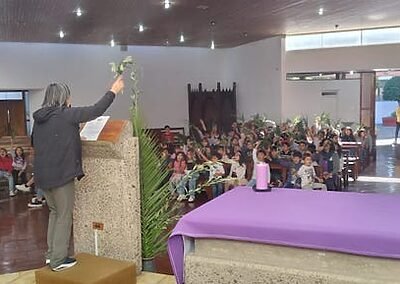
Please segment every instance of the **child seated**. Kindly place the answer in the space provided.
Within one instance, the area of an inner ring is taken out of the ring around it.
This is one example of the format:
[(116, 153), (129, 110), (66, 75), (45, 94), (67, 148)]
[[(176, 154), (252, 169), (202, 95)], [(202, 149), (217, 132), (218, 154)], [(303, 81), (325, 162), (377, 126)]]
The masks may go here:
[[(316, 176), (315, 170), (312, 164), (313, 162), (311, 154), (307, 153), (305, 154), (304, 155), (304, 163), (300, 168), (298, 172), (298, 175), (301, 179), (301, 188), (304, 189), (321, 189), (325, 191), (327, 190), (327, 189), (326, 185), (322, 183), (322, 179)], [(316, 179), (318, 182), (317, 184), (315, 181)]]
[(27, 163), (25, 157), (23, 148), (18, 146), (15, 150), (15, 155), (13, 159), (12, 166), (13, 168), (12, 173), (15, 185), (19, 185), (24, 184), (27, 182), (26, 178), (26, 174), (25, 169), (26, 171)]
[[(276, 146), (272, 146), (270, 149), (270, 155), (267, 159), (267, 161), (270, 165), (274, 165), (281, 166), (281, 162), (282, 162), (281, 158), (280, 158), (278, 149)], [(272, 185), (278, 187), (282, 187), (283, 183), (282, 182), (282, 173), (280, 169), (271, 169), (271, 181)]]
[[(218, 153), (213, 153), (211, 156), (211, 160), (213, 164), (210, 171), (210, 175), (209, 179), (221, 178), (225, 175), (225, 171), (223, 165), (218, 161), (223, 157)], [(224, 185), (223, 182), (218, 182), (212, 185), (212, 190), (213, 198), (215, 198), (223, 194)]]
[(295, 151), (292, 156), (292, 161), (289, 167), (287, 180), (284, 186), (286, 188), (301, 188), (301, 180), (298, 174), (299, 169), (302, 165), (301, 161), (302, 157), (302, 155), (299, 151)]
[[(193, 173), (188, 181), (189, 195), (188, 203), (189, 201), (190, 203), (195, 201), (195, 192), (197, 184), (198, 178), (199, 180), (200, 174), (198, 173)], [(198, 166), (199, 161), (194, 151), (195, 150), (190, 149), (187, 153), (187, 169), (186, 173), (188, 173), (194, 169), (197, 164)]]
[(9, 195), (10, 197), (14, 197), (16, 195), (14, 187), (14, 180), (12, 174), (13, 167), (12, 166), (13, 159), (7, 154), (7, 150), (1, 147), (0, 152), (0, 178), (6, 178), (8, 181), (9, 191)]
[(291, 148), (290, 150), (290, 146), (288, 142), (283, 142), (282, 145), (281, 151), (280, 155), (282, 159), (290, 160), (292, 153)]
[(245, 185), (248, 182), (245, 178), (246, 170), (246, 166), (244, 162), (244, 158), (242, 156), (241, 152), (236, 152), (234, 156), (232, 157), (231, 164), (230, 172), (227, 178), (231, 178), (231, 180), (227, 181), (225, 184), (225, 190), (229, 190), (231, 186)]
[(182, 179), (185, 174), (185, 172), (187, 168), (186, 157), (184, 153), (183, 152), (179, 152), (178, 154), (177, 152), (175, 159), (173, 163), (173, 172), (171, 177), (170, 180), (172, 188), (171, 189), (172, 191), (176, 188), (178, 195), (178, 201), (182, 201), (186, 199), (185, 188), (185, 187), (182, 183)]

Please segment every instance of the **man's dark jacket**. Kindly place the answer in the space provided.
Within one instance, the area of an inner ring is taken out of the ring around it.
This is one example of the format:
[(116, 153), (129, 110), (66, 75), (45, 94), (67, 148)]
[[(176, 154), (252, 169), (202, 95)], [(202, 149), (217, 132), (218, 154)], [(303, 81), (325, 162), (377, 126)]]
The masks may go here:
[(95, 119), (103, 114), (111, 104), (115, 98), (115, 94), (109, 90), (94, 106), (82, 107), (45, 107), (40, 109), (33, 114), (34, 121), (33, 134), (33, 142), (35, 151), (34, 170), (35, 184), (37, 187), (45, 190), (62, 186), (70, 182), (76, 178), (81, 179), (84, 175), (82, 167), (82, 148), (81, 144), (79, 124)]

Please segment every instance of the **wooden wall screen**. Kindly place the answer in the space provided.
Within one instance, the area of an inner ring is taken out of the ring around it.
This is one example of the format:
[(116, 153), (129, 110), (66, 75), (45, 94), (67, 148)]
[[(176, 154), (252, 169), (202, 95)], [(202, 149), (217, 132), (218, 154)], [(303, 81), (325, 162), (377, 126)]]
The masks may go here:
[(189, 119), (190, 125), (194, 125), (199, 126), (200, 119), (203, 119), (208, 129), (210, 129), (214, 123), (217, 124), (220, 131), (228, 131), (231, 127), (232, 122), (236, 121), (237, 117), (236, 108), (236, 83), (233, 83), (232, 89), (221, 89), (220, 83), (217, 83), (217, 88), (210, 91), (202, 88), (202, 84), (200, 83), (197, 89), (192, 89), (191, 84), (188, 84)]

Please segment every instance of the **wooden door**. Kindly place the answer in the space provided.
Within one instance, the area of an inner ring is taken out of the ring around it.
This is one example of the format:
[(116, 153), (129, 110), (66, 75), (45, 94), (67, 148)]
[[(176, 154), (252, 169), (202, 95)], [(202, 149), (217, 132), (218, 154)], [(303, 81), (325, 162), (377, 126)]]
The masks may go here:
[(360, 123), (364, 126), (369, 128), (372, 139), (373, 146), (372, 147), (372, 156), (375, 161), (376, 159), (376, 150), (375, 115), (376, 93), (376, 72), (369, 72), (367, 73), (361, 73), (361, 83), (360, 106)]
[(376, 97), (375, 99), (376, 93), (376, 76), (375, 72), (370, 72), (368, 73), (361, 73), (361, 81), (360, 116), (360, 123), (364, 126), (368, 127), (372, 136), (375, 136), (375, 105)]
[(8, 121), (8, 112), (7, 101), (0, 101), (0, 137), (7, 136), (9, 136)]
[(25, 107), (24, 100), (5, 100), (0, 102), (0, 136), (26, 136), (26, 128), (25, 111)]

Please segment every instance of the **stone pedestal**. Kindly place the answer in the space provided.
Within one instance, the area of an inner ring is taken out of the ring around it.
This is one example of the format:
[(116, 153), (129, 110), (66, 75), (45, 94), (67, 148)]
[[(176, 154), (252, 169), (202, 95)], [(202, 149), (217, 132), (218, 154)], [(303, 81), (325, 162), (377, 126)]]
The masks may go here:
[(229, 283), (244, 284), (250, 283), (255, 284), (273, 283), (288, 284), (296, 283), (301, 284), (352, 284), (361, 283), (366, 284), (399, 283), (400, 275), (400, 261), (398, 260), (368, 257), (332, 252), (316, 250), (258, 244), (246, 242), (206, 239), (196, 239), (193, 251), (187, 254), (185, 258), (185, 284), (199, 284), (203, 283), (214, 284), (225, 284)]
[(96, 222), (102, 230), (98, 230), (98, 248), (99, 256), (103, 256), (118, 260), (133, 261), (136, 265), (137, 270), (141, 271), (141, 242), (140, 209), (139, 166), (138, 139), (132, 136), (132, 125), (127, 121), (108, 121), (97, 142), (83, 141), (83, 167), (86, 175), (81, 181), (76, 183), (76, 194), (73, 229), (75, 253), (85, 252), (86, 253), (95, 254), (95, 232), (93, 226)]

